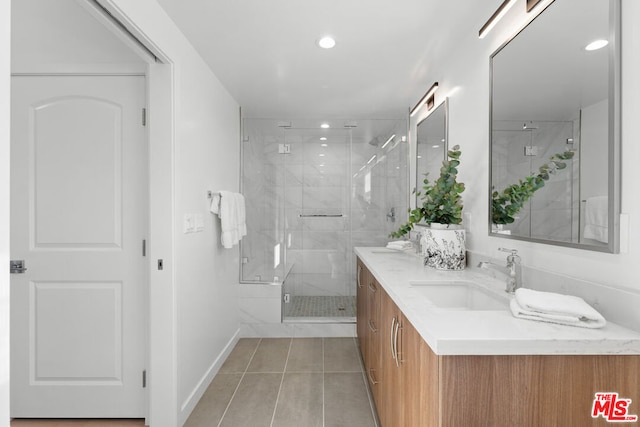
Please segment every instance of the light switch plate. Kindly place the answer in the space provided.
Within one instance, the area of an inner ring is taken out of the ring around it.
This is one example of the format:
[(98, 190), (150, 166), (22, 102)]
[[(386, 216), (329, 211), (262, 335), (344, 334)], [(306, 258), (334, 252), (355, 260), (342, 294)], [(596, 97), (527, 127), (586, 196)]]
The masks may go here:
[(202, 232), (204, 229), (204, 222), (203, 215), (199, 213), (197, 214), (195, 214), (195, 232)]
[(194, 218), (193, 214), (184, 214), (183, 225), (183, 233), (186, 234), (191, 233), (195, 231), (195, 225)]

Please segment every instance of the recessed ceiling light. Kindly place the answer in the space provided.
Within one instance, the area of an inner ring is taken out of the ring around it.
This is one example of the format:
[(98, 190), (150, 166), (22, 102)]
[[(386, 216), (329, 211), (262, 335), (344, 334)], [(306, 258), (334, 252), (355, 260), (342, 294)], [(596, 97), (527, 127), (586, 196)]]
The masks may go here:
[(440, 148), (440, 145), (434, 145), (431, 147), (435, 149)]
[(325, 137), (321, 137), (320, 139), (321, 141), (325, 141), (328, 139)]
[(329, 145), (325, 143), (324, 143), (320, 145), (323, 147), (327, 147)]
[(330, 125), (327, 123), (322, 123), (320, 126), (321, 128), (326, 129), (330, 128)]
[(321, 38), (317, 41), (318, 46), (324, 49), (330, 49), (334, 47), (335, 47), (336, 43), (335, 39), (330, 36), (326, 36)]
[(322, 153), (318, 155), (321, 157), (324, 157), (325, 155), (326, 154)]
[(608, 45), (608, 41), (607, 40), (599, 39), (601, 40), (596, 40), (588, 44), (585, 48), (585, 50), (590, 51), (597, 50), (602, 48)]

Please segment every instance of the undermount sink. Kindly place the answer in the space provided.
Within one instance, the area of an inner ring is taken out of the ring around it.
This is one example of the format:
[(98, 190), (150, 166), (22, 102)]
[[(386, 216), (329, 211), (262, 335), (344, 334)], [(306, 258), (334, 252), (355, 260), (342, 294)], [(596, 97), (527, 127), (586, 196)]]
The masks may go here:
[(371, 251), (372, 254), (400, 254), (407, 253), (403, 250), (391, 249), (380, 248), (382, 249), (376, 249)]
[(507, 310), (510, 298), (506, 295), (502, 295), (495, 293), (483, 288), (472, 282), (417, 282), (410, 282), (410, 286), (415, 289), (423, 296), (429, 300), (435, 307), (451, 310), (487, 311), (494, 310)]

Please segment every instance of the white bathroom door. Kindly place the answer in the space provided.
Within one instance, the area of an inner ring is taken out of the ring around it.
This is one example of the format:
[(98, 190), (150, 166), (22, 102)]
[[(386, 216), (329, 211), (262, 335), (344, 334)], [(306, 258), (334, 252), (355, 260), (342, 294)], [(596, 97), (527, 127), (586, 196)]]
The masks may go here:
[(11, 417), (81, 418), (139, 418), (145, 416), (145, 395), (142, 382), (146, 344), (145, 323), (146, 263), (141, 249), (147, 229), (147, 145), (141, 114), (145, 99), (145, 77), (119, 76), (18, 76), (12, 78), (11, 178), (11, 259), (25, 261), (26, 272), (11, 274)]

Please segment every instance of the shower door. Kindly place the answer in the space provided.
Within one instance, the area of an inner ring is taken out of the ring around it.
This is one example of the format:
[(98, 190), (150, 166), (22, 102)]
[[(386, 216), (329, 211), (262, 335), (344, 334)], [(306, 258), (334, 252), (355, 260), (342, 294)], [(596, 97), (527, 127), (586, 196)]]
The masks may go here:
[(287, 265), (291, 267), (285, 279), (285, 318), (318, 318), (351, 321), (355, 315), (354, 287), (351, 278), (351, 268), (352, 250), (350, 232), (350, 181), (351, 129), (313, 129), (287, 128), (284, 135), (286, 151), (285, 162), (285, 237)]
[[(572, 149), (577, 153), (579, 146), (579, 135), (576, 131), (575, 123), (571, 121), (545, 122), (526, 122), (524, 127), (522, 121), (501, 121), (494, 124), (493, 137), (493, 163), (492, 178), (494, 187), (491, 191), (499, 191), (525, 177), (537, 174), (540, 167), (549, 161), (550, 156)], [(566, 169), (557, 171), (534, 195), (515, 216), (515, 222), (506, 227), (512, 235), (577, 243), (579, 234), (578, 224), (579, 206), (579, 184), (578, 163), (579, 155), (576, 155)]]

